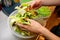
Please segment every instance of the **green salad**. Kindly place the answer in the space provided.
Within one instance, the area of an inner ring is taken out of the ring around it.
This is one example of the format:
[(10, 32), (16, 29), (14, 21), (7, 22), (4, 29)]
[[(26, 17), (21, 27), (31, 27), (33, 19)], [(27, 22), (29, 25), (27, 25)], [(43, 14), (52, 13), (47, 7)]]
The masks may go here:
[(46, 7), (44, 7), (44, 6), (36, 10), (35, 9), (29, 10), (29, 5), (25, 3), (22, 3), (21, 5), (22, 7), (21, 8), (17, 6), (17, 7), (14, 8), (18, 11), (17, 12), (15, 15), (8, 17), (11, 19), (10, 22), (11, 25), (15, 32), (20, 34), (24, 36), (30, 36), (35, 34), (26, 30), (23, 30), (17, 25), (14, 23), (20, 23), (25, 25), (29, 25), (30, 23), (30, 21), (25, 19), (31, 19), (35, 18), (39, 16), (44, 16), (45, 17), (50, 15), (50, 10)]

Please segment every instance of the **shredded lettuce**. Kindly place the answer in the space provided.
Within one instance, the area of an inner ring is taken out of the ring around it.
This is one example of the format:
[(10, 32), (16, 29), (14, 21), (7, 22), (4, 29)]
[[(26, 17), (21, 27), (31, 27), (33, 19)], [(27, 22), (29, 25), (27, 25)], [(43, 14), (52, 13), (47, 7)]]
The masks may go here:
[(26, 3), (22, 3), (21, 6), (25, 7), (30, 5)]
[(37, 10), (35, 11), (39, 14), (37, 15), (40, 15), (44, 17), (48, 17), (49, 16), (51, 12), (48, 7), (43, 6), (41, 7)]

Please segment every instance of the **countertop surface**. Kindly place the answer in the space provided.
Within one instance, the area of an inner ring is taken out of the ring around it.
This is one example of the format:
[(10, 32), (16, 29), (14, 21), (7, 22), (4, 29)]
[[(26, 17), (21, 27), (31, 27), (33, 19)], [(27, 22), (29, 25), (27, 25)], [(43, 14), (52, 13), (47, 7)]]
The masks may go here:
[(1, 10), (0, 12), (0, 40), (20, 40), (20, 39), (14, 36), (11, 32), (10, 27), (9, 27), (7, 22), (8, 16), (6, 16)]

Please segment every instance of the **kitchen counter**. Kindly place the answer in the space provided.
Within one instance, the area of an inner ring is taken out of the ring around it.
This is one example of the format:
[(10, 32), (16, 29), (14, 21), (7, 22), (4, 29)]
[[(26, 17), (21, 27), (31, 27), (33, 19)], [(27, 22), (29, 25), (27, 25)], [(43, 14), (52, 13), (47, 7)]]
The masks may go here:
[(8, 16), (6, 16), (1, 10), (0, 13), (0, 40), (20, 40), (20, 39), (16, 37), (12, 34), (10, 29), (7, 23)]

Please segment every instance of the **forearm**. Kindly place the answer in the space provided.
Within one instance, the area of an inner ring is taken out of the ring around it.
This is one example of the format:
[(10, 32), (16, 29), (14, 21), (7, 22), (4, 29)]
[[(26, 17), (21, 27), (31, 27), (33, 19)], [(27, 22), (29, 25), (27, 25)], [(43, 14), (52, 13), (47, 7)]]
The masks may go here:
[(60, 0), (41, 0), (43, 6), (48, 5), (54, 5), (55, 6), (60, 5)]
[(40, 34), (41, 32), (44, 36), (50, 40), (60, 40), (60, 38), (55, 35), (45, 28), (41, 29), (43, 30), (40, 29)]

